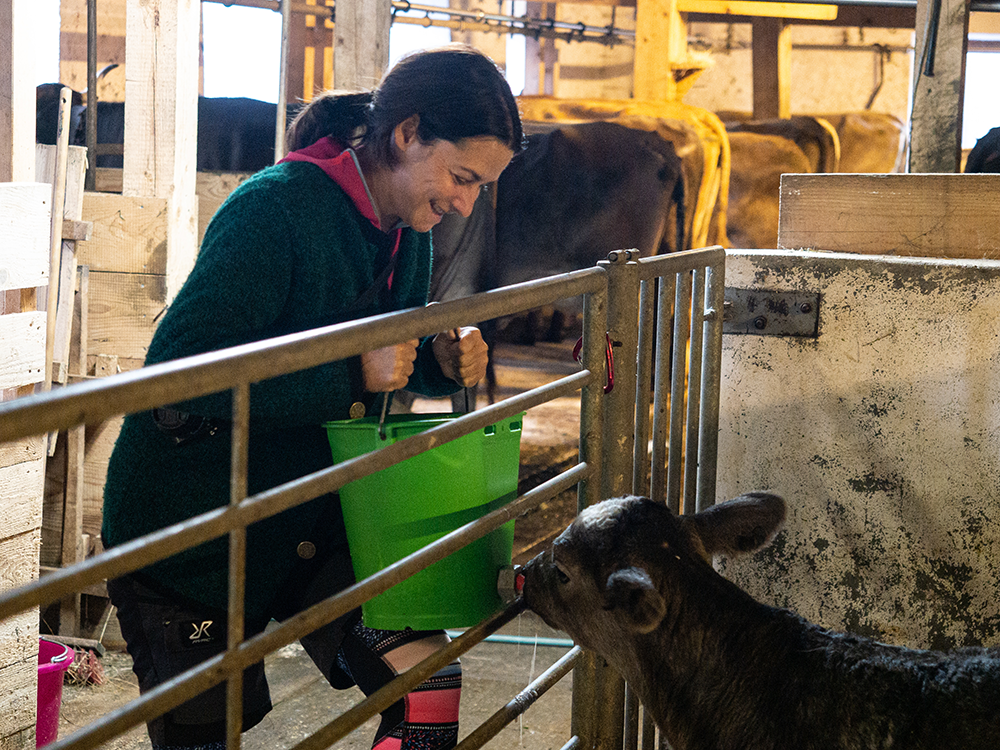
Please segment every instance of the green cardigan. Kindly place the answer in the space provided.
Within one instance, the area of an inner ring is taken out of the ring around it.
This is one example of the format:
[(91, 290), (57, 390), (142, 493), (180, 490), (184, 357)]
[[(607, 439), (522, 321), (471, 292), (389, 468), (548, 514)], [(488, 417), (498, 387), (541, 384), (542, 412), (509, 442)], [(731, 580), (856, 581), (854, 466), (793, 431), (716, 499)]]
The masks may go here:
[[(195, 267), (159, 325), (149, 348), (146, 365), (333, 323), (426, 304), (431, 270), (430, 235), (404, 228), (390, 290), (385, 288), (366, 310), (349, 311), (389, 261), (395, 232), (383, 233), (362, 216), (338, 185), (316, 165), (293, 161), (263, 170), (236, 189), (215, 215), (207, 231)], [(230, 430), (177, 446), (157, 429), (149, 412), (127, 415), (110, 461), (104, 495), (103, 537), (110, 547), (229, 503)], [(351, 404), (360, 400), (371, 406), (375, 396), (363, 392), (359, 357), (355, 357), (251, 385), (248, 490), (251, 495), (331, 465), (332, 458), (322, 422), (348, 418)], [(310, 541), (318, 548), (317, 563), (346, 544), (336, 496), (327, 495), (251, 526), (248, 531), (246, 600), (248, 617), (263, 616), (276, 601), (294, 567), (304, 565), (296, 550), (301, 541)], [(204, 604), (224, 609), (227, 595), (227, 539), (223, 537), (144, 569), (146, 579)], [(433, 397), (457, 391), (458, 385), (443, 375), (425, 339), (407, 388)], [(227, 391), (180, 404), (184, 411), (227, 420), (231, 414), (231, 393)], [(353, 581), (353, 572), (344, 570), (342, 586)]]

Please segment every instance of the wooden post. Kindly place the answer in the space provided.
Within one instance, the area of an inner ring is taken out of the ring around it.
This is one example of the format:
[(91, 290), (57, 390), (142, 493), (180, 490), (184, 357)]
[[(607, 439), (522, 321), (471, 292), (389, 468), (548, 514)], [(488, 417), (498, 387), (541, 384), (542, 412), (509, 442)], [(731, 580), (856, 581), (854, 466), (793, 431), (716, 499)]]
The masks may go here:
[(389, 54), (389, 33), (391, 22), (391, 5), (381, 0), (339, 0), (336, 6), (336, 19), (334, 31), (334, 84), (336, 88), (346, 90), (375, 88), (388, 68)]
[(961, 164), (962, 117), (969, 18), (969, 0), (918, 0), (916, 19), (917, 38), (914, 61), (914, 80), (910, 124), (908, 171), (928, 173), (958, 172)]
[(784, 19), (771, 17), (752, 19), (753, 119), (790, 118), (790, 89), (791, 27)]
[(634, 72), (634, 98), (648, 100), (674, 100), (679, 97), (672, 63), (687, 59), (687, 37), (686, 24), (678, 10), (678, 0), (648, 0), (636, 4), (636, 32)]
[(193, 265), (197, 247), (197, 202), (195, 194), (199, 61), (200, 7), (199, 0), (127, 0), (126, 37), (126, 99), (124, 149), (123, 194), (127, 196), (160, 197), (168, 199), (167, 272), (168, 299), (172, 299)]
[(35, 0), (0, 0), (0, 100), (3, 104), (0, 108), (0, 182), (30, 182), (34, 180), (34, 121), (35, 103), (31, 51), (36, 39), (33, 31), (40, 23)]

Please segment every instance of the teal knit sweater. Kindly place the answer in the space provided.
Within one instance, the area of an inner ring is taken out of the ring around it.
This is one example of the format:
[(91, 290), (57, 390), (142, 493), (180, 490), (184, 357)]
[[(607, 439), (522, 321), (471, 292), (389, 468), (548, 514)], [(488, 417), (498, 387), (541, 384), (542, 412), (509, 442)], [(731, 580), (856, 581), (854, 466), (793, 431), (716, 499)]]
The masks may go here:
[[(364, 218), (337, 184), (315, 165), (294, 161), (263, 170), (233, 192), (209, 224), (195, 267), (160, 323), (148, 350), (147, 365), (342, 321), (426, 304), (431, 266), (430, 236), (404, 228), (392, 281), (364, 311), (348, 311), (389, 261), (394, 236), (380, 231)], [(104, 495), (103, 534), (107, 545), (112, 546), (229, 503), (230, 431), (176, 445), (157, 429), (149, 412), (127, 415), (110, 461)], [(332, 461), (323, 421), (348, 418), (353, 401), (374, 401), (362, 388), (360, 359), (355, 357), (251, 385), (248, 490), (251, 495), (331, 465)], [(248, 528), (246, 601), (248, 618), (262, 616), (279, 599), (283, 583), (300, 560), (295, 549), (304, 540), (317, 545), (317, 561), (346, 543), (336, 496), (324, 496)], [(160, 585), (202, 603), (221, 608), (226, 607), (227, 540), (223, 537), (144, 569), (143, 575)], [(427, 339), (422, 343), (408, 389), (431, 396), (447, 395), (459, 386), (442, 374)], [(180, 404), (181, 410), (227, 420), (231, 414), (231, 393), (227, 391)], [(344, 570), (343, 586), (354, 580), (351, 570)]]

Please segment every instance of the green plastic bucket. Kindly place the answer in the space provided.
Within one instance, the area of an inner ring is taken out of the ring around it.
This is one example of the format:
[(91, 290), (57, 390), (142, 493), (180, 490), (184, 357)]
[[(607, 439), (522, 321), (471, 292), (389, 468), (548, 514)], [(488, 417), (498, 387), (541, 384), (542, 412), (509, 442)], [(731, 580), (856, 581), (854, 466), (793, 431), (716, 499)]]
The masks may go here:
[[(374, 474), (349, 483), (340, 489), (341, 504), (355, 575), (360, 581), (471, 521), (500, 507), (516, 497), (523, 413), (434, 448)], [(511, 564), (514, 521), (510, 522), (363, 604), (364, 625), (385, 630), (426, 630), (473, 626), (503, 606), (496, 588), (499, 570)], [(456, 418), (454, 414), (407, 414), (388, 416), (384, 423), (385, 440), (380, 438), (378, 416), (326, 423), (335, 463), (360, 456)]]

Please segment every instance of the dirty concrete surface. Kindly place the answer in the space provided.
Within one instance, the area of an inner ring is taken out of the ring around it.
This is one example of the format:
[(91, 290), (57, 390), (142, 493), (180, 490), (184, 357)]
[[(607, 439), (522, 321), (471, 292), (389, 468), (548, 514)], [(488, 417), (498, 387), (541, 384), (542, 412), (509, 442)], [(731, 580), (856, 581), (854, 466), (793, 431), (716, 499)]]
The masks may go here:
[[(526, 611), (500, 630), (498, 636), (512, 637), (515, 642), (484, 641), (462, 656), (463, 686), (460, 713), (460, 740), (496, 712), (572, 647), (565, 634), (550, 629), (534, 614)], [(273, 750), (292, 747), (364, 698), (357, 688), (339, 691), (328, 685), (297, 642), (269, 655), (265, 661), (274, 708), (262, 722), (242, 736), (242, 745), (249, 750)], [(522, 493), (577, 462), (579, 428), (579, 398), (562, 398), (530, 410), (524, 419), (519, 489)], [(60, 740), (138, 696), (137, 684), (112, 617), (101, 640), (110, 648), (101, 659), (105, 679), (103, 685), (65, 685), (60, 718)], [(570, 737), (570, 713), (572, 674), (560, 681), (521, 716), (487, 744), (487, 748), (523, 748), (527, 750), (558, 750)], [(500, 399), (579, 370), (571, 358), (572, 340), (556, 344), (538, 344), (532, 347), (500, 345), (496, 355)], [(569, 523), (576, 511), (576, 490), (562, 493), (515, 523), (514, 562), (521, 565), (545, 546)], [(333, 746), (345, 750), (367, 750), (380, 719), (375, 717)], [(104, 745), (112, 750), (145, 750), (151, 746), (142, 726)], [(417, 400), (413, 410), (427, 412), (451, 410), (447, 403)]]

